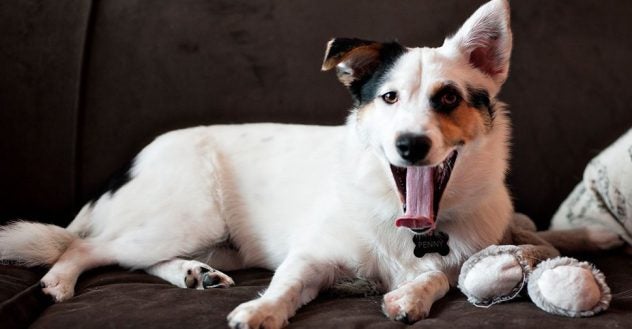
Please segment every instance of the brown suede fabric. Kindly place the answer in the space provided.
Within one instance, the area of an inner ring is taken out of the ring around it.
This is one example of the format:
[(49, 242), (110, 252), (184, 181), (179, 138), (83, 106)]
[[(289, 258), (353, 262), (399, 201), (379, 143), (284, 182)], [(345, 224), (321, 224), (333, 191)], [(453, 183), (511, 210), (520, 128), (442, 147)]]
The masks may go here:
[(4, 328), (20, 328), (25, 327), (35, 320), (46, 307), (52, 304), (51, 298), (43, 294), (39, 285), (39, 279), (45, 274), (45, 269), (39, 268), (29, 269), (12, 265), (0, 265), (0, 325)]
[(88, 22), (90, 2), (78, 0), (58, 0), (54, 1), (0, 1), (0, 81), (0, 223), (15, 217), (27, 217), (50, 222), (67, 222), (72, 211), (75, 194), (75, 160), (78, 95), (80, 90), (80, 72), (85, 35)]
[[(342, 124), (352, 102), (332, 72), (319, 72), (326, 42), (334, 35), (388, 41), (396, 39), (409, 46), (439, 46), (484, 0), (300, 0), (284, 1), (262, 0), (3, 0), (0, 7), (0, 224), (19, 217), (67, 226), (81, 205), (96, 194), (112, 173), (161, 132), (193, 125), (265, 121), (316, 124)], [(535, 218), (540, 229), (546, 227), (553, 212), (578, 181), (587, 161), (632, 125), (630, 78), (632, 74), (632, 2), (616, 0), (514, 0), (511, 4), (515, 44), (510, 75), (500, 98), (511, 106), (514, 129), (512, 169), (508, 180), (519, 210)], [(0, 268), (0, 328), (26, 327), (47, 328), (225, 327), (225, 315), (238, 304), (256, 296), (269, 282), (270, 272), (253, 270), (232, 273), (239, 286), (225, 290), (196, 291), (174, 288), (159, 279), (141, 273), (109, 268), (88, 272), (79, 281), (76, 298), (53, 306), (36, 284), (45, 269), (26, 269), (4, 264)], [(603, 255), (594, 259), (604, 271), (615, 295), (610, 311), (591, 319), (570, 319), (547, 315), (525, 300), (482, 309), (471, 306), (456, 290), (435, 305), (429, 318), (414, 326), (438, 328), (470, 327), (519, 328), (632, 327), (630, 258), (623, 255)], [(323, 297), (301, 309), (290, 325), (300, 328), (404, 327), (384, 318), (380, 312), (380, 297), (340, 298)]]
[[(0, 307), (0, 323), (4, 329), (25, 327), (32, 321), (32, 328), (226, 328), (226, 314), (240, 303), (253, 298), (268, 285), (272, 272), (255, 269), (229, 272), (238, 285), (227, 289), (195, 290), (177, 288), (158, 278), (139, 272), (132, 272), (114, 267), (103, 268), (85, 273), (80, 279), (76, 289), (77, 295), (69, 301), (47, 307), (50, 303), (33, 284), (37, 282), (41, 269), (33, 271), (3, 265), (0, 269), (0, 286), (3, 292)], [(434, 305), (428, 318), (417, 323), (411, 327), (420, 328), (451, 329), (456, 328), (554, 328), (558, 329), (593, 328), (632, 328), (632, 301), (629, 297), (632, 284), (628, 273), (622, 273), (622, 269), (632, 268), (632, 258), (620, 252), (606, 254), (586, 255), (578, 258), (594, 261), (605, 274), (614, 296), (610, 309), (604, 313), (591, 318), (572, 319), (548, 314), (538, 308), (525, 297), (486, 309), (472, 306), (458, 290), (454, 290)], [(291, 319), (289, 328), (401, 328), (407, 325), (389, 320), (381, 313), (381, 296), (336, 298), (331, 296), (321, 296), (303, 308)], [(21, 292), (15, 297), (8, 299), (4, 292), (9, 289)], [(22, 280), (13, 279), (8, 282), (7, 276), (22, 275)]]

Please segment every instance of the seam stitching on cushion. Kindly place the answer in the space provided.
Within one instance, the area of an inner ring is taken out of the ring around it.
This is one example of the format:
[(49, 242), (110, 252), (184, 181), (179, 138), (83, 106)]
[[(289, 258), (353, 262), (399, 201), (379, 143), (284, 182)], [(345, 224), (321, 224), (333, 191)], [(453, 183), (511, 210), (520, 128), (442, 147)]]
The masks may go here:
[(82, 158), (81, 143), (84, 134), (85, 112), (85, 102), (87, 79), (87, 70), (90, 60), (92, 45), (92, 40), (96, 17), (97, 0), (91, 0), (88, 5), (88, 16), (85, 26), (83, 46), (82, 52), (80, 56), (79, 70), (78, 91), (76, 102), (76, 114), (75, 119), (73, 159), (72, 170), (73, 174), (72, 189), (72, 208), (74, 214), (80, 205), (81, 198), (80, 194), (81, 190), (81, 167), (80, 162)]

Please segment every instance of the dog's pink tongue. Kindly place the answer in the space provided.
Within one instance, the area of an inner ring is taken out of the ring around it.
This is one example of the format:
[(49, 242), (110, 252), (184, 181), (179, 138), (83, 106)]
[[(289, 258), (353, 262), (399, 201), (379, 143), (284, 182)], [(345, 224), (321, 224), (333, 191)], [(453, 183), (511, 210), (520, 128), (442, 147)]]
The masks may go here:
[(434, 199), (434, 167), (407, 167), (406, 186), (406, 211), (403, 217), (396, 219), (396, 227), (406, 227), (415, 230), (421, 230), (434, 229), (435, 227), (433, 203)]

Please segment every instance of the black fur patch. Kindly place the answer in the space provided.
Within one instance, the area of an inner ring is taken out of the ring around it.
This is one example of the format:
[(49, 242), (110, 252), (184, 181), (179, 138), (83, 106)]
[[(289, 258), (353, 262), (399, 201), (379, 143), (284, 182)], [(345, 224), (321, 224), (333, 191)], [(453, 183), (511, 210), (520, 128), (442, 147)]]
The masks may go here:
[(131, 169), (135, 161), (133, 160), (126, 163), (111, 176), (107, 183), (102, 186), (98, 191), (95, 196), (89, 202), (93, 204), (95, 202), (103, 195), (107, 193), (113, 194), (130, 181), (132, 180), (131, 173)]
[[(435, 110), (439, 112), (448, 114), (449, 113), (459, 106), (463, 98), (459, 90), (453, 82), (446, 82), (435, 94), (430, 97), (430, 104)], [(442, 101), (443, 96), (450, 93), (454, 94), (458, 98), (453, 104), (447, 105), (443, 104)]]
[(389, 43), (383, 43), (379, 51), (379, 65), (372, 74), (363, 77), (355, 81), (353, 81), (349, 87), (354, 103), (354, 107), (359, 107), (372, 101), (378, 96), (377, 91), (385, 75), (389, 72), (396, 61), (406, 52), (406, 48), (396, 42), (391, 42)]
[(479, 89), (468, 87), (467, 90), (469, 95), (469, 101), (472, 106), (476, 108), (481, 110), (485, 110), (488, 115), (489, 115), (490, 121), (493, 121), (495, 113), (493, 108), (491, 104), (489, 95), (487, 91), (483, 89)]
[(371, 41), (354, 38), (336, 38), (335, 41), (331, 45), (330, 49), (328, 50), (327, 57), (325, 61), (341, 56), (341, 54), (344, 54), (359, 46), (368, 45), (375, 43), (376, 42)]

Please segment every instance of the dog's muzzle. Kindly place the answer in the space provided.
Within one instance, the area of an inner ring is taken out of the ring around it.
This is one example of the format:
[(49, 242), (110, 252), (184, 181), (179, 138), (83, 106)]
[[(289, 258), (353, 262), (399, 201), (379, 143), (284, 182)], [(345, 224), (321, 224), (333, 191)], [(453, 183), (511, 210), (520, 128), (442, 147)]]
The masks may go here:
[(407, 161), (412, 164), (416, 164), (417, 163), (426, 157), (432, 145), (431, 139), (425, 135), (421, 135), (406, 133), (397, 137), (395, 143), (397, 151), (401, 158)]
[(391, 170), (401, 197), (405, 212), (403, 216), (396, 219), (396, 226), (409, 228), (416, 233), (429, 233), (435, 230), (436, 226), (436, 220), (439, 208), (439, 204), (452, 172), (458, 154), (455, 149), (441, 164), (432, 167), (428, 166), (414, 166), (402, 168), (391, 165)]

